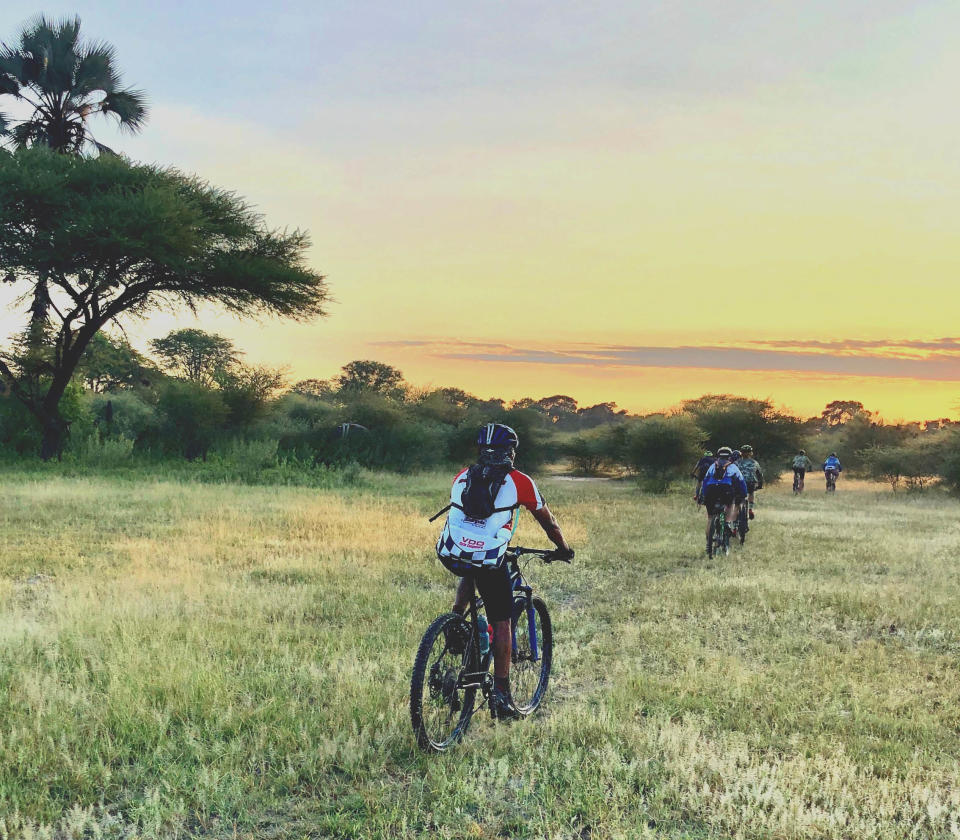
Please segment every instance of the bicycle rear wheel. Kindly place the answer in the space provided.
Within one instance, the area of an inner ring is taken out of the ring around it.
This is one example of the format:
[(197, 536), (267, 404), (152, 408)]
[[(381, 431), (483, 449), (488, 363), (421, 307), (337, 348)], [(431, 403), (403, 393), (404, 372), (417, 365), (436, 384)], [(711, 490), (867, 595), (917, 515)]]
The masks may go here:
[(725, 519), (725, 515), (722, 509), (713, 515), (711, 522), (711, 526), (710, 539), (708, 547), (708, 556), (712, 558), (729, 552), (729, 544), (726, 530)]
[(423, 637), (416, 655), (411, 682), (410, 699), (411, 722), (420, 747), (426, 750), (442, 752), (459, 742), (468, 728), (474, 707), (477, 686), (468, 675), (480, 671), (476, 636), (470, 623), (457, 613), (448, 613), (440, 616), (431, 623)]
[(547, 607), (542, 599), (533, 597), (528, 608), (526, 598), (519, 598), (514, 601), (512, 624), (512, 639), (511, 694), (516, 708), (524, 715), (529, 715), (540, 705), (546, 692), (552, 663), (552, 624)]
[(749, 530), (748, 515), (748, 503), (745, 501), (741, 504), (738, 516), (738, 526), (739, 538), (741, 546), (745, 543), (746, 536)]

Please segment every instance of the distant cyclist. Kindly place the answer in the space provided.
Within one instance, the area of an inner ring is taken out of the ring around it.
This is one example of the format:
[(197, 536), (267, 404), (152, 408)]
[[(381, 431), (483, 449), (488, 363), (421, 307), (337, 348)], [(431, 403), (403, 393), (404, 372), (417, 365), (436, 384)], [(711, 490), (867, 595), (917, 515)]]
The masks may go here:
[(837, 479), (842, 471), (842, 466), (836, 453), (832, 452), (824, 462), (822, 468), (824, 472), (828, 492), (832, 492), (835, 488)]
[(805, 450), (801, 449), (798, 454), (794, 457), (793, 461), (794, 483), (793, 488), (795, 493), (803, 492), (805, 475), (808, 470), (812, 470), (813, 464), (807, 456)]
[[(504, 556), (519, 521), (519, 507), (526, 507), (530, 511), (557, 548), (555, 553), (566, 560), (574, 557), (557, 522), (532, 479), (513, 467), (519, 441), (515, 430), (503, 424), (489, 423), (480, 429), (477, 440), (479, 455), (477, 462), (457, 475), (453, 483), (448, 517), (436, 547), (438, 557), (446, 568), (460, 578), (453, 610), (463, 615), (468, 607), (476, 584), (493, 628), (494, 688), (491, 698), (492, 709), (497, 719), (513, 719), (520, 716), (510, 695), (509, 682), (512, 643), (511, 618), (513, 600), (511, 583)], [(455, 652), (457, 641), (453, 640), (449, 645)]]
[(731, 533), (735, 533), (739, 511), (739, 506), (749, 493), (740, 469), (731, 461), (732, 450), (725, 446), (718, 450), (715, 462), (706, 473), (702, 486), (701, 497), (707, 513), (706, 536), (708, 554), (710, 544), (712, 515), (720, 508), (724, 509), (727, 526)]
[(753, 456), (753, 449), (751, 445), (747, 444), (741, 447), (742, 457), (737, 465), (743, 475), (748, 491), (748, 515), (750, 520), (754, 520), (755, 491), (763, 488), (763, 476), (760, 464)]
[(696, 483), (694, 496), (694, 500), (699, 502), (701, 493), (700, 493), (703, 480), (708, 470), (713, 464), (715, 460), (713, 452), (706, 450), (691, 473), (691, 477), (695, 479)]

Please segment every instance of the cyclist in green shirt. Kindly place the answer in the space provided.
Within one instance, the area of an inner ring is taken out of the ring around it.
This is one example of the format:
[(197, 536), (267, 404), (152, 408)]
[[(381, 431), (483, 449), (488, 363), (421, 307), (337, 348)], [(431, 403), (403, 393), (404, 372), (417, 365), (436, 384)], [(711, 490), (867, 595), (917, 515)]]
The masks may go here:
[(802, 448), (793, 460), (794, 484), (794, 493), (799, 492), (803, 490), (805, 475), (806, 471), (813, 469), (813, 464), (806, 454)]
[(751, 520), (755, 518), (754, 509), (755, 491), (763, 487), (763, 476), (760, 464), (753, 458), (753, 449), (751, 445), (747, 444), (741, 447), (742, 458), (737, 462), (748, 488), (748, 515)]

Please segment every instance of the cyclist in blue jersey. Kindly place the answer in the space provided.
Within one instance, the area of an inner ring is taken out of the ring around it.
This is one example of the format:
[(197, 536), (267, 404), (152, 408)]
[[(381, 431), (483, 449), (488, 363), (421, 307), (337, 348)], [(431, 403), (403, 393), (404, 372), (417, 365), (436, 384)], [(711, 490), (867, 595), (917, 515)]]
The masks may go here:
[(748, 488), (741, 472), (732, 459), (732, 450), (725, 446), (718, 449), (716, 461), (706, 473), (701, 490), (701, 497), (707, 513), (706, 536), (709, 546), (712, 515), (721, 507), (725, 510), (726, 525), (732, 533), (736, 533), (736, 525), (739, 513), (739, 507), (748, 494)]
[(822, 468), (825, 476), (828, 492), (835, 488), (837, 478), (842, 471), (842, 466), (835, 452), (831, 452), (823, 464)]

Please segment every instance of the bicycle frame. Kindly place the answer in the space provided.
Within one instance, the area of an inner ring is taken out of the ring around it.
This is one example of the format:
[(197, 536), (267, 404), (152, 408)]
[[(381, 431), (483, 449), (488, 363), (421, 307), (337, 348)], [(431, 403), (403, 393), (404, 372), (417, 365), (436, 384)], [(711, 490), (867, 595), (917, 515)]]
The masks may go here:
[(460, 687), (465, 688), (479, 688), (486, 695), (489, 691), (492, 680), (489, 676), (489, 661), (493, 650), (488, 650), (487, 655), (480, 656), (480, 640), (479, 635), (478, 612), (483, 605), (482, 598), (475, 594), (470, 600), (468, 607), (470, 618), (470, 624), (472, 633), (470, 643), (470, 649), (475, 651), (478, 658), (477, 664), (480, 670), (473, 672), (463, 672), (460, 678)]
[[(511, 553), (507, 557), (510, 572), (511, 590), (514, 594), (520, 593), (524, 598), (531, 650), (532, 661), (540, 661), (539, 643), (536, 630), (536, 611), (532, 605), (533, 589), (524, 580), (518, 562), (520, 555)], [(471, 600), (469, 608), (475, 641), (479, 648), (479, 635), (477, 618), (478, 612), (483, 606), (482, 598), (476, 593)], [(518, 648), (516, 634), (516, 627), (512, 626), (511, 653), (516, 654)], [(465, 687), (473, 687), (473, 683), (465, 684)], [(465, 678), (474, 674), (464, 674)], [(486, 673), (485, 669), (478, 676)], [(526, 553), (535, 553), (530, 550)]]

